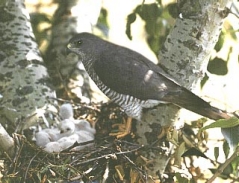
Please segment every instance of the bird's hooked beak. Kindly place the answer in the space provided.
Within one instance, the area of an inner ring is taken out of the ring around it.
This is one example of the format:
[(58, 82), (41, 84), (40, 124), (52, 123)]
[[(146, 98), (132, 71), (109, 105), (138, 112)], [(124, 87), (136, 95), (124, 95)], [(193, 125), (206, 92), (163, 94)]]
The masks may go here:
[(71, 50), (73, 46), (72, 47), (72, 43), (68, 43), (66, 47), (65, 53), (67, 54), (65, 55), (70, 55), (68, 54), (73, 53), (73, 51)]
[(63, 134), (65, 132), (62, 130), (60, 130), (60, 134)]

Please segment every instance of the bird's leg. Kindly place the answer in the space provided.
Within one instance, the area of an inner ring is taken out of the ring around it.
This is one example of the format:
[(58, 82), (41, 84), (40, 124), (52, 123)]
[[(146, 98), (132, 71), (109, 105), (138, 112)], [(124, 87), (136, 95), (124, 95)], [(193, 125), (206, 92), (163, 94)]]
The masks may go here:
[(108, 135), (112, 136), (116, 136), (119, 140), (119, 138), (122, 138), (128, 135), (129, 133), (130, 135), (132, 123), (132, 118), (130, 117), (128, 117), (126, 121), (126, 123), (124, 123), (124, 127), (122, 127), (122, 124), (118, 124), (114, 125), (115, 127), (116, 125), (119, 126), (119, 132), (115, 133), (111, 133)]
[(91, 124), (92, 128), (94, 128), (94, 130), (97, 122), (97, 120), (94, 120), (92, 115), (91, 114), (87, 116), (86, 120)]

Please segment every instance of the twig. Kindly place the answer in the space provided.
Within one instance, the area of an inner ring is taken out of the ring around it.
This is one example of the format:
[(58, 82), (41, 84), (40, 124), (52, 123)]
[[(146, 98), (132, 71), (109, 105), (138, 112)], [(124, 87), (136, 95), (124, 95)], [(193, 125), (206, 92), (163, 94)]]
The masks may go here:
[(39, 153), (41, 151), (38, 151), (31, 159), (26, 169), (26, 172), (24, 176), (24, 182), (26, 182), (27, 176), (28, 171), (30, 166), (32, 162)]
[(140, 146), (140, 147), (127, 151), (117, 152), (104, 155), (99, 157), (93, 158), (83, 161), (78, 162), (76, 165), (80, 165), (91, 162), (97, 160), (104, 158), (109, 159), (107, 158), (116, 157), (114, 156), (119, 155), (131, 153), (137, 151), (142, 148), (144, 148), (144, 146)]
[(232, 153), (231, 157), (226, 160), (218, 169), (214, 174), (206, 183), (212, 183), (223, 171), (238, 155), (239, 151), (239, 147), (237, 147), (233, 154)]

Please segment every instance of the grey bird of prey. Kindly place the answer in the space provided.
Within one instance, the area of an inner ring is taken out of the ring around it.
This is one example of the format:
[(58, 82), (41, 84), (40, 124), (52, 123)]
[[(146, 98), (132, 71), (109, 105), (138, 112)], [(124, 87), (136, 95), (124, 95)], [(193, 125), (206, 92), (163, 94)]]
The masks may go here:
[[(69, 42), (67, 46), (67, 53), (72, 52), (80, 56), (82, 62), (86, 70), (91, 78), (102, 92), (109, 98), (123, 108), (126, 114), (131, 118), (140, 119), (141, 117), (143, 108), (149, 108), (157, 105), (160, 103), (171, 103), (196, 113), (214, 120), (231, 118), (226, 112), (212, 106), (207, 102), (197, 96), (187, 89), (183, 87), (173, 79), (173, 77), (168, 75), (160, 66), (156, 65), (142, 55), (132, 50), (109, 42), (89, 33), (81, 33), (74, 36)], [(123, 137), (131, 130), (127, 130), (124, 134), (119, 135), (118, 137)], [(131, 121), (129, 117), (128, 123), (129, 121), (129, 125)]]

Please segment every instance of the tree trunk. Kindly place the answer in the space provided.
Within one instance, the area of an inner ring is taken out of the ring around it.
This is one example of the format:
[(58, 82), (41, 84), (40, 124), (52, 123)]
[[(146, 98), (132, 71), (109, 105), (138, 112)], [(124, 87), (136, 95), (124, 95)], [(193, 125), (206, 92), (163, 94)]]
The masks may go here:
[[(177, 19), (174, 27), (168, 36), (163, 48), (159, 54), (159, 59), (161, 63), (174, 78), (185, 87), (197, 93), (199, 88), (199, 84), (205, 73), (207, 64), (209, 60), (210, 54), (216, 43), (220, 34), (224, 19), (227, 15), (227, 11), (226, 7), (230, 7), (231, 1), (229, 0), (224, 0), (219, 2), (211, 0), (191, 1), (183, 1), (184, 4), (179, 4), (180, 11), (181, 13)], [(171, 105), (163, 105), (152, 110), (148, 110), (144, 115), (142, 121), (136, 123), (138, 136), (139, 136), (139, 143), (148, 145), (157, 140), (157, 135), (154, 129), (161, 126), (171, 126), (175, 122), (181, 121), (178, 107)], [(148, 173), (157, 179), (158, 173), (163, 173), (170, 158), (171, 146), (166, 145), (167, 151), (158, 152), (151, 150), (144, 154), (147, 159), (152, 160), (153, 168), (149, 169)], [(161, 145), (168, 143), (160, 141)]]
[(45, 113), (48, 106), (47, 97), (51, 97), (54, 96), (54, 92), (48, 87), (48, 75), (42, 59), (41, 57), (34, 37), (29, 19), (29, 15), (26, 10), (23, 1), (19, 0), (5, 0), (0, 3), (0, 79), (0, 90), (1, 98), (0, 102), (1, 106), (0, 111), (2, 125), (8, 128), (8, 132), (18, 132), (29, 127), (37, 122), (41, 121), (41, 116)]
[(96, 24), (97, 22), (101, 7), (101, 0), (85, 1), (73, 0), (69, 1), (61, 0), (58, 3), (59, 7), (54, 15), (54, 21), (52, 27), (52, 37), (49, 48), (46, 53), (46, 62), (48, 67), (49, 73), (57, 90), (57, 94), (60, 96), (64, 96), (64, 93), (67, 93), (67, 96), (80, 98), (84, 102), (88, 102), (94, 95), (92, 87), (88, 75), (84, 69), (77, 56), (72, 54), (66, 57), (65, 54), (66, 45), (71, 37), (75, 34), (79, 32), (92, 32), (92, 26)]

